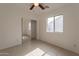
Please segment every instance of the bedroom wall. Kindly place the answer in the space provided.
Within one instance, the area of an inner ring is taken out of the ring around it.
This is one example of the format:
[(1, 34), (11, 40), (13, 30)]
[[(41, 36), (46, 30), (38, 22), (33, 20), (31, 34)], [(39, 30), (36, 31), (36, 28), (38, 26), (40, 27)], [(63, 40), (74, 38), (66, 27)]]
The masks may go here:
[[(40, 40), (53, 44), (66, 49), (70, 50), (74, 52), (79, 53), (79, 36), (78, 38), (79, 32), (79, 25), (78, 27), (79, 23), (79, 5), (75, 4), (72, 4), (68, 5), (58, 9), (50, 11), (51, 12), (47, 12), (42, 15), (39, 16), (39, 24), (40, 22), (39, 27), (40, 31), (39, 29), (40, 37), (39, 35), (40, 39)], [(65, 32), (61, 33), (56, 32), (55, 34), (55, 32), (51, 33), (46, 32), (46, 22), (47, 18), (52, 16), (61, 15), (61, 14), (64, 15), (64, 31)]]
[(36, 20), (37, 22), (37, 30), (36, 28), (37, 35), (37, 39), (39, 39), (39, 25), (38, 14), (39, 14), (35, 8), (33, 10), (29, 10), (29, 5), (31, 4), (25, 4), (24, 10), (23, 23), (23, 27), (22, 31), (23, 29), (23, 34), (25, 34), (29, 36), (31, 36), (31, 30), (29, 30), (29, 23), (31, 23), (31, 20)]
[(0, 4), (0, 49), (2, 49), (14, 46), (22, 43), (21, 38), (22, 38), (21, 35), (22, 34), (21, 31), (21, 18), (24, 14), (24, 8), (23, 10), (24, 7), (19, 6), (21, 5), (11, 4)]
[[(29, 23), (31, 23), (31, 20), (36, 20), (38, 25), (38, 21), (37, 16), (36, 16), (33, 14), (26, 14), (23, 18), (23, 34), (25, 34), (31, 36), (31, 28), (29, 31)], [(38, 30), (38, 26), (37, 24), (37, 28)], [(28, 15), (29, 15), (29, 16), (28, 17)], [(38, 34), (38, 31), (37, 32)]]
[[(32, 32), (28, 30), (28, 25), (31, 20), (36, 20), (37, 22), (38, 25), (38, 23), (37, 16), (38, 15), (33, 13), (29, 11), (28, 10), (28, 9), (26, 5), (27, 4), (21, 4), (23, 3), (19, 4), (13, 4), (15, 3), (11, 4), (13, 3), (9, 4), (11, 3), (7, 4), (9, 3), (3, 3), (5, 4), (0, 4), (0, 49), (2, 49), (14, 46), (22, 43), (22, 31), (23, 29), (23, 34), (27, 34), (30, 35), (31, 33)], [(40, 26), (37, 25), (37, 33), (39, 33), (38, 28)], [(23, 19), (23, 25), (21, 21), (21, 20)], [(23, 28), (20, 26), (24, 25)]]

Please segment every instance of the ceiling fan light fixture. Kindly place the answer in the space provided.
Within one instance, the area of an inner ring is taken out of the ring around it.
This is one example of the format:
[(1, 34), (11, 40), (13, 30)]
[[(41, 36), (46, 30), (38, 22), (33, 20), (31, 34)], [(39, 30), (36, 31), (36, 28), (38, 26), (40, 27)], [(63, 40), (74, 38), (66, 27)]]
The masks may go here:
[(37, 6), (35, 7), (39, 6), (39, 3), (34, 3), (34, 6)]

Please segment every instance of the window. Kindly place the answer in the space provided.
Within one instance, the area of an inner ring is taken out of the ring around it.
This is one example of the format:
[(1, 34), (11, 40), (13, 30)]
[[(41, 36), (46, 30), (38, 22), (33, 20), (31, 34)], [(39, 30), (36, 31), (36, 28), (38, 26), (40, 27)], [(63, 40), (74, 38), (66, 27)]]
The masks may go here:
[(54, 17), (50, 17), (49, 19), (48, 17), (47, 24), (47, 32), (54, 32)]
[(47, 32), (63, 32), (63, 15), (61, 15), (57, 16), (48, 18), (47, 23)]
[(61, 16), (56, 16), (55, 19), (55, 32), (63, 32), (63, 15), (59, 15)]

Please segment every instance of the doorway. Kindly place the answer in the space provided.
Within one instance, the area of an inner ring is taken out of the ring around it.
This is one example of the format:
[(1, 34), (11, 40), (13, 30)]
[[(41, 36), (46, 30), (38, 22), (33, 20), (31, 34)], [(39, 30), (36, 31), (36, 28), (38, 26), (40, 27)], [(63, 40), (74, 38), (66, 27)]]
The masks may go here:
[(37, 26), (37, 21), (35, 20), (31, 20), (31, 39), (34, 39), (35, 40), (37, 36), (36, 35), (36, 31), (37, 27), (36, 24)]

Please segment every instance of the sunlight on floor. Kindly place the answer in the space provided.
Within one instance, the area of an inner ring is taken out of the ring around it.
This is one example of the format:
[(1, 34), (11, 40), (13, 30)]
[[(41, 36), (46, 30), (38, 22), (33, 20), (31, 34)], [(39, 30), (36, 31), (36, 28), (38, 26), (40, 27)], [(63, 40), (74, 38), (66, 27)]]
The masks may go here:
[(45, 55), (46, 56), (50, 56), (47, 54), (45, 54), (45, 52), (39, 48), (36, 48), (36, 49), (25, 55), (26, 56), (41, 56)]
[(45, 54), (44, 56), (51, 56), (49, 54)]

